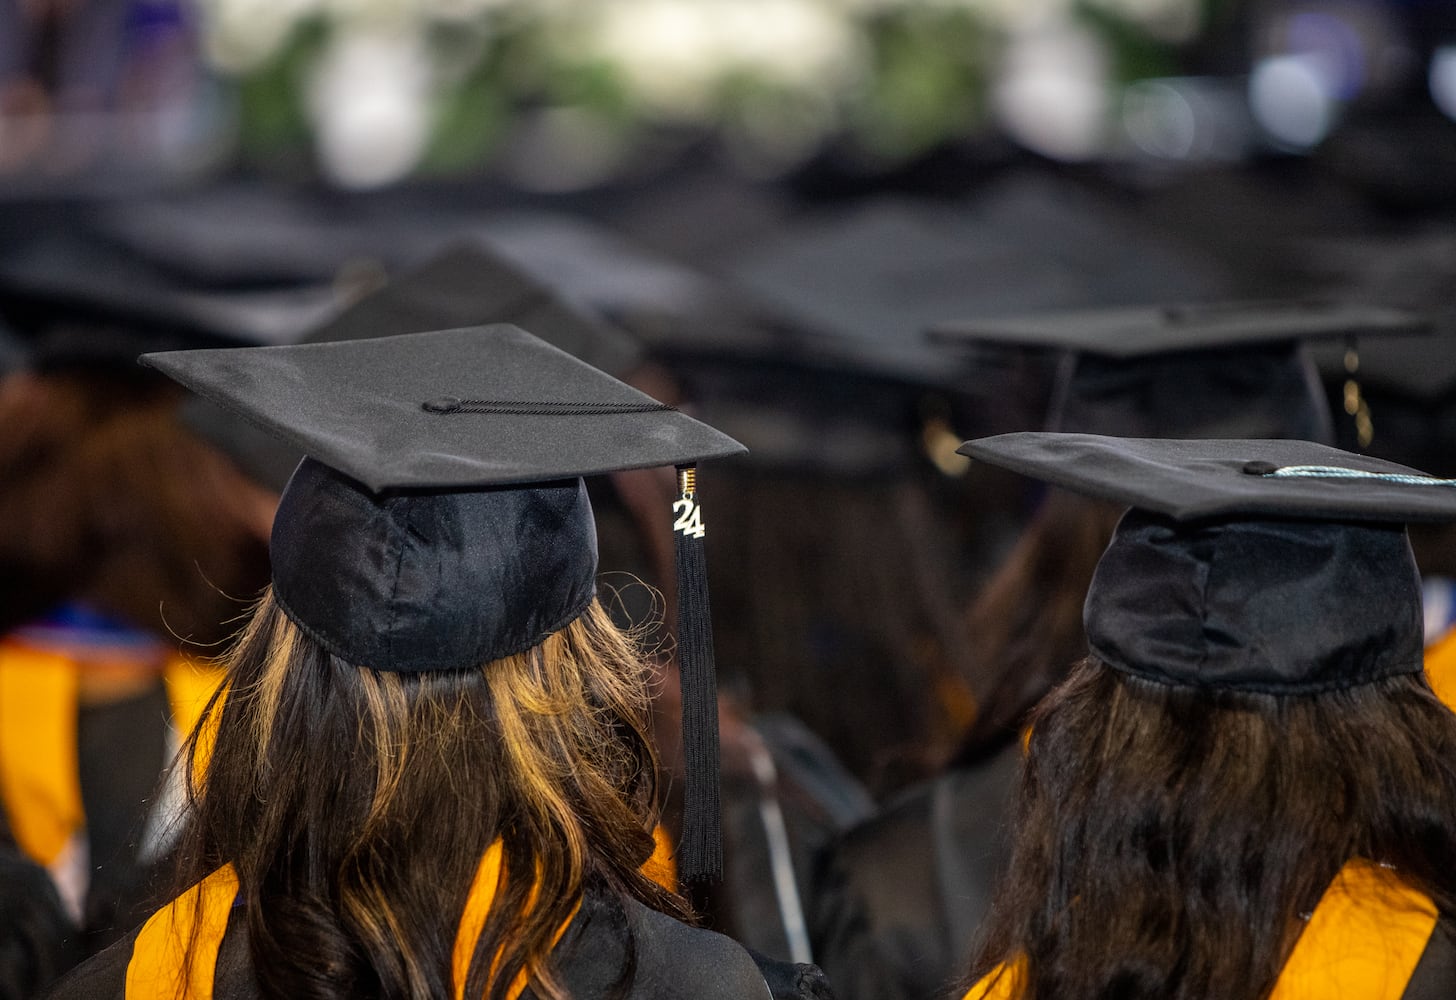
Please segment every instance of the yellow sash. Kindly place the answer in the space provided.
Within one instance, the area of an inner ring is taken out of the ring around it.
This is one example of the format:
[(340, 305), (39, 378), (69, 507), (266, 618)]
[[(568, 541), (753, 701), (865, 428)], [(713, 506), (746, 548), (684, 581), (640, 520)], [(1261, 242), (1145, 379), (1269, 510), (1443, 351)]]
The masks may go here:
[(1424, 661), (1427, 680), (1438, 698), (1448, 707), (1456, 711), (1456, 627), (1447, 632), (1426, 649)]
[(659, 825), (654, 828), (653, 833), (655, 847), (652, 856), (642, 865), (641, 872), (667, 891), (676, 893), (678, 889), (677, 871), (673, 846), (666, 830)]
[[(1323, 895), (1285, 965), (1268, 1000), (1327, 1000), (1338, 996), (1356, 1000), (1400, 1000), (1437, 924), (1437, 911), (1429, 898), (1405, 884), (1392, 872), (1358, 858), (1347, 863)], [(1018, 979), (1025, 962), (1019, 958), (1007, 974), (998, 976), (1006, 967), (1000, 966), (968, 991), (964, 1000), (1014, 1000), (1019, 996)]]
[[(238, 889), (238, 880), (232, 866), (224, 866), (149, 918), (138, 934), (126, 972), (126, 996), (135, 1000), (210, 1000), (213, 993), (216, 961)], [(452, 957), (455, 1000), (463, 1000), (465, 982), (478, 937), (486, 922), (501, 877), (502, 847), (498, 840), (488, 848), (477, 869), (454, 942)], [(507, 996), (514, 999), (525, 989), (528, 979), (524, 971), (514, 981)], [(576, 915), (575, 909), (555, 934), (558, 941)], [(195, 940), (191, 968), (186, 967), (189, 948)]]
[[(52, 865), (73, 836), (84, 827), (77, 759), (77, 706), (80, 672), (86, 668), (67, 653), (8, 638), (0, 640), (0, 796), (15, 839), (23, 852), (42, 865)], [(223, 674), (174, 653), (162, 670), (175, 728), (182, 734), (189, 733)]]

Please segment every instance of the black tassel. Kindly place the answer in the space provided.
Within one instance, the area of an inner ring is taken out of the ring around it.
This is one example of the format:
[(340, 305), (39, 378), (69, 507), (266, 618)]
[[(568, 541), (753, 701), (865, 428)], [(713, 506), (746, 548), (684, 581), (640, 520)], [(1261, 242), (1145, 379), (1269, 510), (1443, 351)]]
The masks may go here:
[(685, 799), (683, 833), (677, 862), (682, 881), (719, 880), (722, 874), (722, 851), (720, 825), (719, 744), (715, 667), (708, 591), (702, 511), (697, 498), (695, 467), (679, 468), (680, 496), (673, 506), (678, 592), (677, 656), (681, 681), (683, 746), (685, 766)]

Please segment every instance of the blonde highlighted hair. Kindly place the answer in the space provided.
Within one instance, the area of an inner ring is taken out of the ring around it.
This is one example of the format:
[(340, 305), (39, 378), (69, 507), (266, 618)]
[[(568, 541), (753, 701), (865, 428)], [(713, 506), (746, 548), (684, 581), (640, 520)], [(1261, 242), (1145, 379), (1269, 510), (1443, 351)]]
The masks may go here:
[(502, 875), (469, 965), (463, 995), (503, 1000), (522, 976), (543, 999), (564, 996), (546, 960), (590, 883), (683, 917), (687, 906), (644, 875), (657, 814), (656, 757), (648, 738), (647, 670), (631, 638), (617, 629), (599, 603), (528, 651), (471, 670), (397, 674), (345, 663), (303, 632), (267, 594), (228, 657), (227, 695), (211, 704), (191, 741), (214, 740), (204, 775), (195, 774), (183, 878), (188, 883), (229, 862), (238, 870), (254, 967), (264, 996), (457, 996), (451, 952), (476, 868), (492, 842), (502, 845)]

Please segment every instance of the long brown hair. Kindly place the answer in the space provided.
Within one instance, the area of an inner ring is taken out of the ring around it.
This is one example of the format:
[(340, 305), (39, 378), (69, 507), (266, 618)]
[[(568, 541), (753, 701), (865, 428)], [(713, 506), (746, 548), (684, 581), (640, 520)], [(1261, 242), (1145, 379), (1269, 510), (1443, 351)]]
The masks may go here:
[(976, 716), (950, 766), (968, 766), (991, 755), (1016, 738), (1034, 707), (1087, 652), (1081, 612), (1096, 565), (1113, 533), (1121, 507), (1052, 488), (1012, 550), (968, 611), (968, 633), (979, 661), (996, 665), (997, 673), (985, 690), (978, 691)]
[(182, 390), (157, 378), (78, 371), (62, 373), (13, 373), (0, 381), (0, 586), (0, 635), (65, 599), (82, 599), (145, 628), (203, 645), (214, 645), (236, 630), (239, 615), (267, 582), (267, 525), (258, 522), (270, 499), (221, 454), (185, 428), (176, 415)]
[(1017, 834), (1010, 874), (1000, 886), (972, 976), (1025, 957), (1022, 998), (1118, 996), (1124, 1000), (1191, 1000), (1216, 994), (1230, 1000), (1268, 997), (1309, 912), (1346, 861), (1359, 857), (1388, 865), (1450, 915), (1456, 908), (1456, 717), (1433, 695), (1422, 674), (1403, 675), (1348, 689), (1295, 697), (1168, 687), (1125, 675), (1087, 660), (1036, 711), (1015, 821)]
[(578, 619), (527, 652), (466, 671), (394, 674), (345, 663), (307, 636), (282, 613), (269, 592), (227, 659), (227, 692), (210, 706), (185, 751), (192, 762), (199, 738), (214, 740), (204, 775), (193, 774), (190, 831), (183, 854), (184, 879), (192, 882), (227, 862), (237, 870), (258, 983), (266, 997), (453, 997), (452, 951), (469, 888), (488, 845), (501, 841), (504, 873), (471, 960), (465, 994), (500, 1000), (523, 971), (541, 997), (560, 997), (545, 960), (589, 881), (681, 917), (685, 904), (641, 874), (651, 852), (656, 811), (655, 758), (647, 736), (647, 675), (633, 645), (596, 602)]

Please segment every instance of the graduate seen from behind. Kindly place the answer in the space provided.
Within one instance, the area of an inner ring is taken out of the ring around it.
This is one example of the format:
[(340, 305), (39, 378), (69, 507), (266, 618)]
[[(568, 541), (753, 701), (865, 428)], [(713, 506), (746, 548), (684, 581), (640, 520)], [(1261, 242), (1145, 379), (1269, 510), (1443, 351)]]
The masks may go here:
[[(1087, 653), (1081, 610), (1098, 560), (1112, 536), (1122, 508), (1108, 501), (1058, 489), (1037, 489), (1037, 505), (1023, 534), (967, 609), (967, 633), (978, 667), (976, 715), (943, 774), (886, 804), (880, 814), (852, 830), (826, 851), (819, 869), (812, 915), (817, 956), (843, 996), (857, 1000), (915, 1000), (944, 995), (971, 959), (971, 944), (987, 915), (996, 882), (1008, 862), (1011, 800), (1021, 763), (1026, 723), (1036, 705)], [(1332, 415), (1305, 343), (1315, 339), (1375, 338), (1423, 327), (1418, 318), (1386, 308), (1293, 302), (1090, 309), (946, 324), (935, 335), (976, 371), (1047, 371), (1044, 429), (1140, 438), (1297, 438), (1331, 442)]]
[[(227, 679), (186, 749), (194, 766), (181, 895), (137, 931), (60, 982), (54, 996), (77, 997), (769, 997), (764, 976), (746, 951), (725, 937), (687, 926), (687, 904), (650, 877), (658, 809), (644, 661), (597, 603), (595, 526), (581, 476), (625, 468), (688, 464), (741, 451), (739, 444), (516, 329), (502, 325), (352, 342), (151, 355), (145, 361), (302, 447), (307, 454), (283, 495), (272, 536), (273, 582), (226, 661)], [(686, 827), (709, 832), (677, 859), (686, 876), (713, 871), (712, 819), (689, 788)], [(685, 744), (714, 748), (713, 719), (699, 715), (685, 721)], [(702, 676), (684, 681), (686, 703), (703, 703)], [(679, 520), (694, 521), (696, 492), (678, 500)], [(689, 581), (703, 568), (692, 562), (690, 531), (681, 555)]]
[(1404, 524), (1456, 520), (1456, 485), (1392, 464), (1301, 441), (1174, 441), (1028, 432), (969, 443), (966, 455), (1129, 506), (1095, 572), (1084, 613), (1090, 655), (1036, 710), (1018, 796), (1012, 866), (999, 888), (975, 964), (968, 999), (1078, 997), (1253, 1000), (1328, 997), (1390, 1000), (1456, 996), (1456, 715), (1435, 697), (1423, 673), (1421, 591)]

